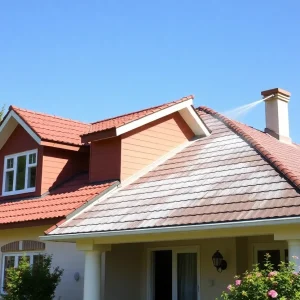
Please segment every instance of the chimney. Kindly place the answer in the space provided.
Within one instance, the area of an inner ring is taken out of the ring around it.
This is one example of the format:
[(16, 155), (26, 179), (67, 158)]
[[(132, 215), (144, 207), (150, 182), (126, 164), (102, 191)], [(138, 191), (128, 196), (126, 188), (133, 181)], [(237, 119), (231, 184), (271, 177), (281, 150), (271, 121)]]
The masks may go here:
[(291, 140), (289, 132), (289, 123), (288, 104), (291, 95), (290, 92), (284, 90), (279, 88), (262, 91), (261, 94), (265, 98), (265, 103), (266, 125), (265, 132), (271, 135), (281, 141), (287, 143), (291, 143)]

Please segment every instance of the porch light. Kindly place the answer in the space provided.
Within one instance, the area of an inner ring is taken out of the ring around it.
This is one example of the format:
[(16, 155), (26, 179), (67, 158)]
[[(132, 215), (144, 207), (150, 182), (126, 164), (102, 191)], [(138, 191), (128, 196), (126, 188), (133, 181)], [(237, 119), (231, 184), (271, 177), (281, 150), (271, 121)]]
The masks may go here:
[(212, 257), (213, 264), (214, 266), (217, 270), (217, 271), (221, 273), (221, 272), (227, 268), (227, 263), (223, 258), (222, 254), (217, 250)]

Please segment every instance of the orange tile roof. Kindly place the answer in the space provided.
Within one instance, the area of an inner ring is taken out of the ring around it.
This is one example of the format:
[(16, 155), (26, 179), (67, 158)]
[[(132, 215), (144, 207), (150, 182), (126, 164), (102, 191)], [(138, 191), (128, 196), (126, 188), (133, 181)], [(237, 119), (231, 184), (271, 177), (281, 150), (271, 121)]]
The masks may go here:
[(293, 217), (300, 217), (300, 196), (296, 178), (300, 178), (300, 152), (298, 146), (285, 144), (266, 134), (241, 123), (230, 120), (208, 108), (201, 107), (198, 111), (201, 118), (212, 132), (210, 136), (196, 140), (179, 152), (129, 185), (121, 187), (104, 199), (99, 198), (83, 212), (79, 213), (72, 219), (60, 224), (57, 228), (47, 231), (51, 235), (117, 231), (167, 227), (244, 221)]
[(88, 131), (84, 134), (82, 135), (87, 135), (91, 133), (102, 131), (113, 128), (117, 128), (121, 126), (129, 123), (159, 111), (172, 106), (174, 105), (194, 98), (191, 94), (190, 96), (184, 97), (178, 100), (174, 101), (161, 105), (126, 114), (119, 116), (99, 121), (92, 123)]
[(20, 108), (14, 106), (10, 106), (9, 110), (12, 110), (19, 115), (32, 130), (43, 140), (73, 145), (82, 145), (81, 137), (92, 133), (118, 127), (129, 123), (138, 119), (174, 105), (194, 98), (191, 94), (190, 96), (184, 97), (178, 100), (161, 105), (134, 112), (111, 118), (95, 122), (90, 124), (42, 113), (32, 111)]
[(13, 201), (5, 201), (5, 197), (0, 197), (0, 224), (17, 223), (21, 222), (41, 220), (57, 218), (64, 218), (72, 212), (91, 200), (114, 184), (114, 182), (101, 183), (97, 184), (89, 184), (88, 179), (88, 174), (80, 174), (57, 188), (52, 190), (49, 194), (43, 197)]
[(58, 142), (59, 143), (74, 145), (82, 145), (81, 139), (80, 135), (88, 130), (90, 124), (59, 117), (51, 115), (18, 108), (14, 106), (10, 106), (10, 110), (12, 110), (27, 123), (30, 127), (42, 140)]
[(268, 162), (291, 182), (296, 187), (300, 190), (300, 149), (298, 145), (294, 144), (287, 144), (279, 141), (275, 138), (264, 132), (258, 130), (249, 126), (236, 121), (230, 119), (224, 116), (209, 108), (205, 107), (199, 107), (200, 111), (203, 111), (213, 116), (226, 124), (228, 127), (242, 138), (262, 155)]

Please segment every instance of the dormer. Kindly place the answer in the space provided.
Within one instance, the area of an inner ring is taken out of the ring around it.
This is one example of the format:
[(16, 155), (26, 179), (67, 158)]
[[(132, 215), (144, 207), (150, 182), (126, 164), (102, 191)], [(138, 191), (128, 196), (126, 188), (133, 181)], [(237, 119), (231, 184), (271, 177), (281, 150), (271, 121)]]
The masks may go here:
[(122, 181), (136, 174), (140, 171), (181, 145), (197, 137), (204, 137), (210, 134), (207, 128), (199, 116), (195, 111), (193, 105), (193, 96), (188, 96), (176, 101), (113, 118), (97, 122), (90, 125), (89, 131), (82, 135), (82, 143), (90, 143), (90, 178), (91, 182), (95, 182), (110, 179), (119, 179)]
[(72, 176), (84, 171), (88, 172), (89, 156), (89, 145), (85, 145), (81, 143), (80, 135), (89, 126), (87, 124), (57, 117), (21, 109), (11, 106), (3, 120), (0, 127), (0, 173), (3, 177), (0, 181), (0, 186), (1, 200), (39, 196), (45, 193), (51, 188), (60, 184)]

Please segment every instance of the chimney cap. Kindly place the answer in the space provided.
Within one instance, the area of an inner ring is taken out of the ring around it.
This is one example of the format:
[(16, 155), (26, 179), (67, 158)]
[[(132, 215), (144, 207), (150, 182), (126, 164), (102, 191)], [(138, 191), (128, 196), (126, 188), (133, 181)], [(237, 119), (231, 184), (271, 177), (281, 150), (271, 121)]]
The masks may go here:
[(291, 96), (291, 93), (283, 89), (279, 88), (275, 88), (267, 90), (261, 92), (261, 95), (265, 98), (273, 94), (276, 95), (276, 94), (280, 94), (288, 98)]

